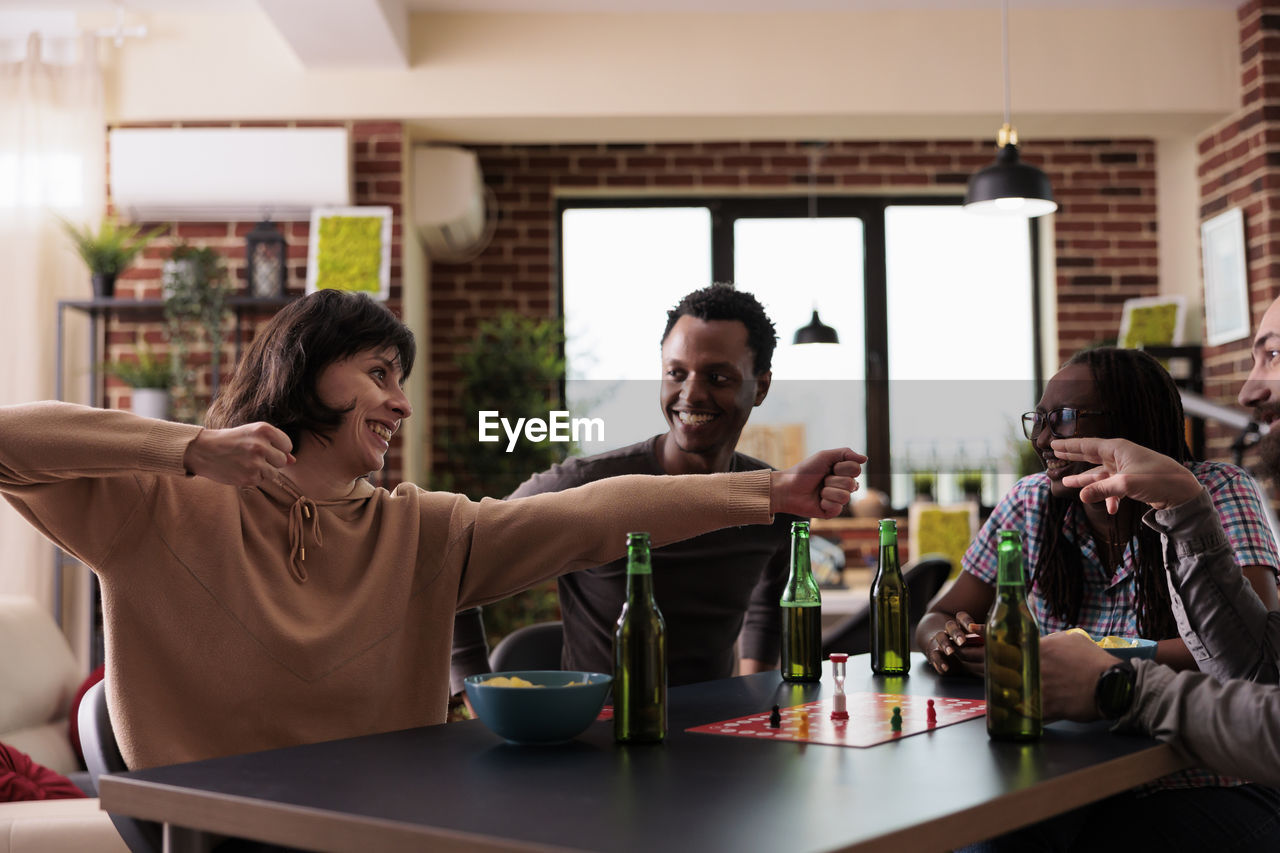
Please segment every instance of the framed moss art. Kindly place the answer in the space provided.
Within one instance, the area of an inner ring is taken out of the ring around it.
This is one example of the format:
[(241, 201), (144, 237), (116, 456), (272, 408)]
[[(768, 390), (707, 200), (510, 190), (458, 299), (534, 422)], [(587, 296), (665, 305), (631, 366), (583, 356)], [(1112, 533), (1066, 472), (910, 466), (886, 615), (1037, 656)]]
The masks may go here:
[(306, 287), (308, 293), (323, 289), (334, 289), (365, 293), (371, 297), (384, 301), (389, 297), (392, 211), (389, 206), (318, 208), (313, 210), (311, 219)]
[(1119, 346), (1128, 348), (1178, 346), (1184, 343), (1186, 301), (1184, 296), (1160, 296), (1128, 299), (1124, 302), (1118, 341)]

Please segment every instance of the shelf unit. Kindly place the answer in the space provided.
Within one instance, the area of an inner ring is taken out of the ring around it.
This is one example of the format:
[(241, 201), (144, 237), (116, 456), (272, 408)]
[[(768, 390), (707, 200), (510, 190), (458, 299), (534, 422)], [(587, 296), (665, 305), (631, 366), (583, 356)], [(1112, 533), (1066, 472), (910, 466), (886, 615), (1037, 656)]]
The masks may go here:
[[(1143, 347), (1144, 351), (1162, 361), (1170, 373), (1177, 387), (1198, 394), (1203, 394), (1203, 351), (1200, 345), (1183, 346)], [(1188, 415), (1188, 444), (1194, 459), (1203, 459), (1205, 455), (1206, 441), (1205, 421), (1201, 418)]]
[[(90, 405), (101, 406), (105, 396), (100, 366), (105, 348), (105, 329), (110, 317), (124, 315), (145, 317), (154, 316), (158, 322), (163, 318), (164, 299), (139, 299), (96, 298), (89, 300), (59, 300), (57, 304), (55, 393), (58, 400), (64, 399), (64, 348), (66, 332), (66, 315), (70, 311), (88, 316), (88, 388), (87, 399)], [(228, 298), (227, 307), (235, 319), (231, 340), (235, 348), (233, 363), (239, 359), (243, 347), (242, 330), (244, 318), (273, 314), (297, 296), (266, 299), (236, 296)], [(105, 661), (105, 654), (100, 592), (96, 575), (89, 571), (90, 644), (89, 653), (91, 671)], [(54, 586), (55, 618), (61, 628), (64, 570), (69, 567), (79, 570), (88, 571), (79, 561), (59, 549), (55, 549), (54, 566)], [(219, 387), (219, 358), (212, 361), (211, 394), (216, 395)]]

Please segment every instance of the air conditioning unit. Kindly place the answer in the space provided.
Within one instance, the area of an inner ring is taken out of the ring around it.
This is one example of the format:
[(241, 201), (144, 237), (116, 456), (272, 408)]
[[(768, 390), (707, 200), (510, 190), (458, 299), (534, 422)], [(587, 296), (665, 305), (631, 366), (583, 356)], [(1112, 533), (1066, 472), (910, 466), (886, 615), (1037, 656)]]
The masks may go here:
[(486, 193), (476, 153), (468, 150), (449, 146), (422, 146), (414, 149), (412, 164), (412, 214), (416, 230), (429, 259), (440, 261), (459, 261), (468, 259), (482, 250), (492, 233), (492, 223), (486, 219)]
[(313, 207), (351, 205), (350, 150), (346, 128), (121, 128), (110, 131), (110, 190), (115, 208), (131, 219), (150, 222), (255, 220), (269, 216), (272, 220), (308, 220)]

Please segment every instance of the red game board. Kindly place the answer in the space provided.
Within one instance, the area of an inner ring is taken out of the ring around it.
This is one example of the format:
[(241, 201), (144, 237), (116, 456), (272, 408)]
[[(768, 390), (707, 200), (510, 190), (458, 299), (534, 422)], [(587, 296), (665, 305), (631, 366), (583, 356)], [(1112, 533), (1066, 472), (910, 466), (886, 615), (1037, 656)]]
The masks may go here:
[[(775, 729), (769, 726), (770, 711), (691, 728), (689, 732), (715, 734), (842, 746), (869, 747), (985, 715), (985, 703), (980, 700), (873, 693), (849, 693), (846, 702), (849, 719), (837, 721), (830, 717), (835, 702), (830, 698), (797, 706), (781, 708), (781, 726)], [(892, 731), (890, 722), (893, 707), (901, 708), (902, 731)], [(932, 724), (926, 722), (927, 702), (932, 697), (937, 721)]]

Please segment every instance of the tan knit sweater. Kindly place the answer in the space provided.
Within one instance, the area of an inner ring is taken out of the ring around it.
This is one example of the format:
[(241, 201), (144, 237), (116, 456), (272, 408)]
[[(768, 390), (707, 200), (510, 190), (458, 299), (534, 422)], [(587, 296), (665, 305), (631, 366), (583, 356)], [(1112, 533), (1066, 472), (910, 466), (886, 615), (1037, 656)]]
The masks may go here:
[(567, 571), (608, 562), (625, 552), (625, 532), (646, 529), (658, 546), (725, 526), (769, 523), (769, 471), (682, 477), (627, 476), (517, 501), (471, 500), (403, 484), (390, 492), (361, 481), (344, 500), (312, 502), (284, 476), (257, 488), (236, 488), (186, 474), (181, 460), (200, 428), (58, 402), (0, 407), (0, 492), (49, 538), (93, 568), (100, 578), (106, 629), (108, 699), (121, 751), (132, 769), (444, 722), (453, 618), (458, 608), (489, 603)]

